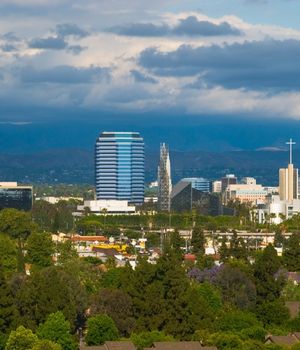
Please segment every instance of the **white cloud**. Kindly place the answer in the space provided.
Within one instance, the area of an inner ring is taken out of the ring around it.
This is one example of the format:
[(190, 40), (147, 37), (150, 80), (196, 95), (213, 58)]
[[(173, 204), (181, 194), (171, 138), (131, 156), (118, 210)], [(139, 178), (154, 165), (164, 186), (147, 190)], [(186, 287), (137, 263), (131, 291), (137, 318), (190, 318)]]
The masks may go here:
[[(250, 24), (235, 16), (226, 16), (219, 18), (212, 18), (197, 12), (184, 12), (176, 14), (158, 11), (162, 7), (175, 2), (170, 0), (162, 5), (161, 1), (155, 0), (151, 2), (144, 0), (97, 1), (93, 0), (79, 1), (22, 0), (0, 1), (0, 6), (20, 6), (20, 12), (16, 12), (14, 22), (11, 14), (6, 18), (0, 15), (0, 71), (3, 78), (0, 89), (0, 100), (9, 103), (24, 105), (54, 106), (98, 108), (106, 108), (114, 110), (166, 110), (177, 107), (192, 114), (209, 113), (242, 113), (271, 116), (284, 116), (300, 119), (300, 94), (292, 91), (288, 93), (279, 88), (271, 95), (260, 91), (236, 89), (226, 89), (222, 87), (209, 87), (205, 84), (196, 90), (186, 87), (197, 77), (153, 77), (154, 84), (149, 84), (150, 79), (134, 79), (131, 71), (140, 71), (148, 77), (150, 72), (142, 71), (137, 62), (137, 58), (142, 51), (150, 47), (155, 47), (162, 53), (174, 51), (183, 44), (188, 44), (194, 47), (228, 44), (272, 38), (280, 40), (291, 39), (300, 40), (300, 32), (294, 29), (260, 24)], [(176, 36), (143, 38), (139, 37), (121, 36), (103, 31), (106, 27), (127, 23), (149, 22), (154, 24), (165, 23), (173, 27), (181, 20), (190, 16), (196, 16), (199, 21), (208, 21), (217, 25), (226, 22), (244, 32), (244, 36), (214, 37), (180, 37)], [(83, 86), (79, 84), (48, 84), (37, 81), (25, 84), (21, 80), (20, 72), (27, 67), (32, 67), (37, 71), (51, 72), (57, 66), (68, 66), (82, 69), (92, 67), (106, 67), (112, 70), (112, 81), (99, 81)], [(37, 38), (50, 38), (57, 25), (71, 23), (89, 32), (88, 36), (65, 36), (67, 45), (60, 50), (50, 50), (46, 47), (38, 49), (28, 49), (28, 43)], [(8, 44), (8, 39), (1, 35), (13, 31), (19, 40), (13, 43), (17, 51), (1, 51), (1, 46)], [(48, 16), (35, 10), (26, 12), (25, 7), (54, 9)], [(86, 49), (76, 54), (66, 48), (76, 45)]]

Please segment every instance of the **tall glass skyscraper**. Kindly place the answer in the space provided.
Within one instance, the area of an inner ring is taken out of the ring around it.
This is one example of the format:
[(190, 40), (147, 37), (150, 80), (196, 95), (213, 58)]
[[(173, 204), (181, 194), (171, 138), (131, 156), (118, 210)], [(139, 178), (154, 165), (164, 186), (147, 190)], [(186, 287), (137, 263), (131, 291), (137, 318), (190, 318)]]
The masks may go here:
[(144, 199), (144, 141), (138, 132), (102, 132), (96, 142), (95, 157), (96, 193), (97, 199), (105, 199), (126, 200), (130, 203), (137, 204), (143, 203)]

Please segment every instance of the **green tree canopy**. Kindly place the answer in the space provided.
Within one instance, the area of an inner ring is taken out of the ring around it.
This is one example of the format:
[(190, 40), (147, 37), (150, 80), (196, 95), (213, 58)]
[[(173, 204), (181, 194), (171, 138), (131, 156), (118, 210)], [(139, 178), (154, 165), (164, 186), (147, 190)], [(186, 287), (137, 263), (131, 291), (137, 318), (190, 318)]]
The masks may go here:
[(54, 244), (52, 240), (51, 234), (45, 233), (34, 232), (28, 237), (26, 246), (27, 250), (27, 261), (33, 265), (33, 268), (38, 268), (38, 269), (50, 266), (52, 265), (52, 255), (54, 254), (55, 250)]
[(233, 234), (233, 235), (230, 241), (230, 249), (229, 247), (230, 256), (237, 259), (242, 259), (247, 260), (248, 254), (245, 243), (243, 239), (238, 237), (237, 234), (237, 233), (234, 229)]
[(87, 322), (87, 334), (85, 338), (85, 342), (89, 345), (101, 345), (106, 341), (110, 341), (117, 340), (119, 336), (118, 330), (113, 320), (108, 315), (102, 314), (104, 315), (99, 315), (89, 318)]
[(253, 266), (255, 283), (257, 292), (257, 298), (258, 302), (273, 301), (279, 297), (286, 281), (280, 276), (275, 276), (281, 266), (280, 260), (274, 247), (269, 244), (264, 250), (257, 258)]
[(106, 314), (112, 318), (116, 325), (118, 329), (121, 336), (128, 336), (132, 331), (135, 325), (135, 320), (133, 316), (133, 306), (132, 299), (124, 291), (116, 289), (102, 289), (93, 297), (90, 309), (91, 315), (102, 314)]
[(0, 234), (0, 264), (2, 267), (5, 274), (10, 276), (11, 275), (17, 270), (17, 254), (16, 243), (6, 234)]
[(227, 245), (227, 238), (225, 237), (223, 237), (221, 242), (221, 246), (219, 247), (220, 261), (224, 263), (230, 258), (230, 250), (228, 246)]
[(210, 345), (215, 345), (218, 349), (219, 350), (244, 350), (244, 345), (242, 341), (238, 335), (224, 332), (222, 332), (218, 333), (212, 334), (208, 341)]
[(283, 264), (284, 264), (288, 271), (300, 271), (300, 237), (299, 233), (295, 233), (285, 242), (285, 246), (283, 252)]
[(219, 317), (218, 318), (215, 324), (215, 329), (218, 331), (234, 332), (238, 332), (248, 328), (254, 327), (261, 326), (261, 323), (259, 322), (254, 314), (249, 312), (239, 310), (235, 310), (233, 311), (225, 312)]
[(31, 231), (32, 232), (36, 229), (36, 225), (32, 221), (30, 213), (13, 209), (4, 209), (0, 211), (0, 232), (8, 235), (12, 238), (17, 240), (18, 244), (18, 271), (23, 272), (25, 271), (23, 251), (25, 239), (30, 235)]
[(192, 247), (192, 252), (196, 254), (199, 254), (200, 256), (205, 254), (205, 244), (206, 242), (203, 230), (199, 227), (195, 227), (192, 232), (192, 235), (191, 244), (193, 248)]
[(245, 273), (241, 271), (237, 268), (225, 265), (218, 275), (216, 279), (216, 285), (220, 288), (222, 296), (223, 302), (233, 304), (238, 307), (242, 309), (248, 309), (254, 306), (256, 302), (256, 287), (252, 281)]
[(6, 280), (4, 274), (3, 269), (0, 264), (0, 349), (3, 349), (4, 344), (6, 340), (7, 334), (12, 327), (13, 324), (16, 319), (16, 311), (14, 303), (14, 299), (12, 294), (11, 289)]
[(39, 325), (37, 332), (38, 337), (40, 338), (49, 340), (60, 345), (63, 350), (76, 350), (77, 347), (70, 333), (71, 331), (70, 322), (66, 320), (63, 313), (59, 311), (56, 312), (49, 315), (44, 323)]
[(184, 241), (181, 237), (178, 230), (175, 230), (175, 231), (171, 233), (170, 238), (170, 246), (174, 251), (180, 255), (182, 254), (181, 246), (182, 248), (184, 245)]
[(62, 350), (62, 347), (60, 345), (48, 340), (38, 340), (34, 345), (31, 350)]
[(80, 317), (81, 318), (84, 312), (86, 303), (86, 295), (79, 281), (61, 267), (51, 266), (35, 273), (27, 277), (21, 286), (17, 294), (16, 302), (22, 323), (27, 326), (33, 329), (39, 324), (45, 321), (48, 315), (57, 311), (61, 310), (73, 328)]
[(24, 328), (26, 327), (21, 326), (19, 327), (18, 327), (16, 331), (12, 331), (9, 336), (8, 340), (6, 344), (5, 350), (30, 350), (38, 340), (38, 337), (29, 329)]
[(206, 306), (211, 309), (214, 313), (219, 312), (222, 307), (222, 303), (221, 294), (218, 288), (207, 282), (205, 282), (194, 286), (196, 285), (192, 286), (197, 289), (198, 292), (204, 300)]
[(70, 240), (66, 240), (68, 241), (58, 243), (57, 247), (58, 259), (58, 263), (60, 264), (64, 264), (78, 258), (78, 254), (76, 250), (73, 245), (73, 244)]
[(167, 335), (163, 332), (158, 331), (154, 330), (154, 331), (147, 332), (143, 332), (138, 334), (134, 333), (131, 335), (130, 339), (134, 344), (137, 348), (138, 350), (142, 350), (145, 348), (150, 348), (153, 344), (155, 342), (162, 342), (164, 341), (171, 342), (176, 340), (172, 337), (173, 336)]
[(267, 301), (256, 306), (256, 314), (258, 318), (264, 325), (264, 326), (275, 325), (277, 326), (286, 325), (290, 317), (289, 312), (283, 301), (276, 299), (278, 300), (271, 301)]

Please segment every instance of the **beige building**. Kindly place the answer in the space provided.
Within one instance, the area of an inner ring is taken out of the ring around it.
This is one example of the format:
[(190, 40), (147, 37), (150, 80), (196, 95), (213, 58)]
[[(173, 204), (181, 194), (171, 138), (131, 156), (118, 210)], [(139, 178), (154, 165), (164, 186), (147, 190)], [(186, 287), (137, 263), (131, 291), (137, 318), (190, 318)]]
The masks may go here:
[(212, 192), (215, 193), (221, 193), (222, 191), (222, 184), (221, 180), (217, 180), (213, 182), (212, 185)]
[(287, 169), (285, 168), (279, 169), (279, 190), (280, 200), (292, 201), (294, 199), (298, 199), (298, 169), (294, 168), (293, 164), (289, 164)]
[(251, 185), (256, 185), (256, 179), (252, 177), (244, 177), (241, 182), (244, 184)]
[(283, 201), (293, 201), (294, 199), (298, 199), (298, 169), (295, 169), (293, 164), (292, 157), (292, 148), (296, 143), (291, 139), (287, 143), (289, 146), (290, 156), (290, 160), (288, 166), (288, 168), (285, 168), (279, 169), (279, 192), (280, 200)]
[(260, 204), (265, 203), (266, 197), (268, 193), (266, 189), (261, 185), (255, 184), (232, 184), (227, 187), (226, 194), (226, 201), (233, 200), (237, 200), (243, 203)]

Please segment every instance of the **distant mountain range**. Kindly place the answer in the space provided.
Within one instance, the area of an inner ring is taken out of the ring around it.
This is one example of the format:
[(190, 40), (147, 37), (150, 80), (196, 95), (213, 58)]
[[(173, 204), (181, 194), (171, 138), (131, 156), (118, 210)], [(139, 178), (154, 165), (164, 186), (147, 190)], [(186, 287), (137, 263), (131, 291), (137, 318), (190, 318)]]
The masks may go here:
[[(194, 176), (200, 176), (212, 179), (216, 179), (228, 173), (235, 173), (238, 177), (249, 176), (255, 176), (259, 182), (265, 185), (276, 185), (278, 182), (278, 169), (281, 167), (286, 167), (288, 162), (288, 152), (278, 151), (265, 151), (239, 151), (217, 152), (195, 151), (172, 151), (170, 155), (171, 161), (173, 184), (183, 177)], [(10, 154), (4, 153), (0, 154), (0, 181), (17, 181), (25, 183), (88, 183), (93, 184), (94, 172), (94, 163), (93, 150), (77, 149), (55, 149), (44, 152), (21, 154)], [(156, 180), (157, 166), (160, 152), (146, 151), (146, 182)], [(294, 160), (300, 160), (300, 151), (296, 150), (294, 154)], [(300, 166), (300, 161), (295, 164)]]

